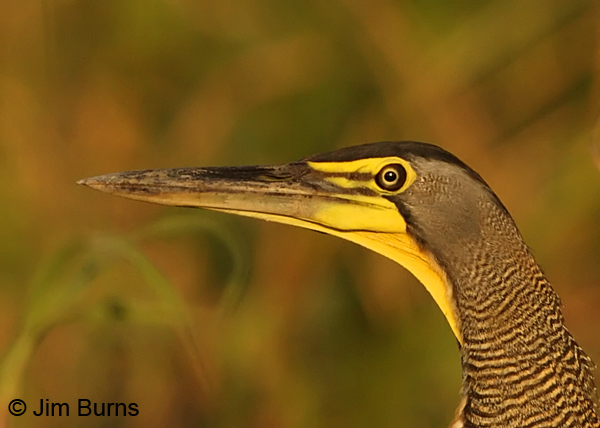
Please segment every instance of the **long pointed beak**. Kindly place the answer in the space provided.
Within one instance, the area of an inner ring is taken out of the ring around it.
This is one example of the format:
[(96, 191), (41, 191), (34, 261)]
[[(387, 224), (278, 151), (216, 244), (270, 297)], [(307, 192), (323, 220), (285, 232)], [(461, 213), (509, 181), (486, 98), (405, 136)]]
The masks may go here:
[(194, 168), (163, 169), (123, 172), (84, 179), (77, 183), (108, 193), (127, 198), (166, 205), (202, 208), (227, 212), (290, 224), (323, 231), (322, 228), (338, 230), (371, 230), (376, 224), (380, 232), (399, 232), (405, 230), (404, 222), (394, 205), (368, 189), (342, 188), (328, 180), (324, 173), (312, 169), (307, 163), (299, 162), (285, 165), (265, 166)]

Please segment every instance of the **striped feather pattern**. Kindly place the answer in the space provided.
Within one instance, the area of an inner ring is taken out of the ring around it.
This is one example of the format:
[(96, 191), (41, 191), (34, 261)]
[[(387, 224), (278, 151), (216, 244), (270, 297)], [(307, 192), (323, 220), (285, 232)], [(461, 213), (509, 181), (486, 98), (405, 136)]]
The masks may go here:
[(459, 243), (463, 251), (435, 256), (444, 267), (453, 286), (453, 295), (464, 343), (461, 349), (463, 372), (463, 390), (464, 402), (452, 427), (479, 428), (487, 427), (584, 428), (600, 427), (595, 386), (592, 375), (593, 364), (576, 342), (565, 326), (559, 299), (524, 243), (511, 218), (492, 202), (481, 202), (488, 204), (479, 211), (486, 215), (481, 220), (482, 236)]

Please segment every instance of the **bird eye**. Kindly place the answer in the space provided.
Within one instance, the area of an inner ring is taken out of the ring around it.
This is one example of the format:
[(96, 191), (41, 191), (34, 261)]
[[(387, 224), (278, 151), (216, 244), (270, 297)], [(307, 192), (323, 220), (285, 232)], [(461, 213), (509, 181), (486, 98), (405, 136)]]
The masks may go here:
[(378, 186), (383, 189), (389, 191), (397, 191), (403, 186), (406, 181), (407, 177), (406, 171), (402, 165), (398, 164), (390, 164), (381, 169), (377, 175), (375, 179)]

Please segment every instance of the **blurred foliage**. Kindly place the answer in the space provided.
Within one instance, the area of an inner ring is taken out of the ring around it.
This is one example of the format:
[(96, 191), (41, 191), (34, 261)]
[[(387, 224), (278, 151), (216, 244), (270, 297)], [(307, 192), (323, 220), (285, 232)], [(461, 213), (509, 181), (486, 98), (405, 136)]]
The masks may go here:
[[(569, 327), (589, 354), (600, 363), (600, 150), (598, 116), (598, 10), (595, 2), (579, 0), (500, 0), (443, 2), (438, 0), (313, 1), (119, 0), (0, 1), (0, 300), (0, 426), (44, 426), (321, 427), (447, 426), (459, 401), (460, 367), (454, 337), (429, 295), (401, 267), (347, 243), (302, 230), (216, 214), (169, 209), (112, 198), (74, 185), (77, 178), (137, 168), (286, 162), (321, 151), (369, 141), (409, 139), (434, 142), (455, 153), (484, 176), (512, 212), (525, 237), (562, 298)], [(135, 417), (5, 417), (6, 401), (19, 396), (33, 408), (41, 398), (76, 405), (78, 397), (98, 402), (137, 402), (141, 413)]]

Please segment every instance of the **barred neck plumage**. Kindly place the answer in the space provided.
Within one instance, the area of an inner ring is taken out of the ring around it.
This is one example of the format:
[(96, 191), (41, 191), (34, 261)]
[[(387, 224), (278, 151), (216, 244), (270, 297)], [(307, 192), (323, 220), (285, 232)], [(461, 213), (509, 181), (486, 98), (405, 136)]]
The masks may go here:
[[(483, 427), (587, 428), (600, 427), (595, 386), (592, 374), (593, 363), (578, 345), (565, 326), (559, 299), (532, 256), (508, 214), (498, 209), (488, 209), (486, 218), (482, 219), (482, 234), (478, 239), (462, 242), (461, 260), (452, 259), (452, 252), (446, 252), (440, 261), (444, 266), (452, 283), (453, 297), (458, 314), (463, 341), (461, 352), (463, 371), (463, 403), (455, 426), (468, 428)], [(464, 254), (470, 254), (469, 260), (464, 260)]]

